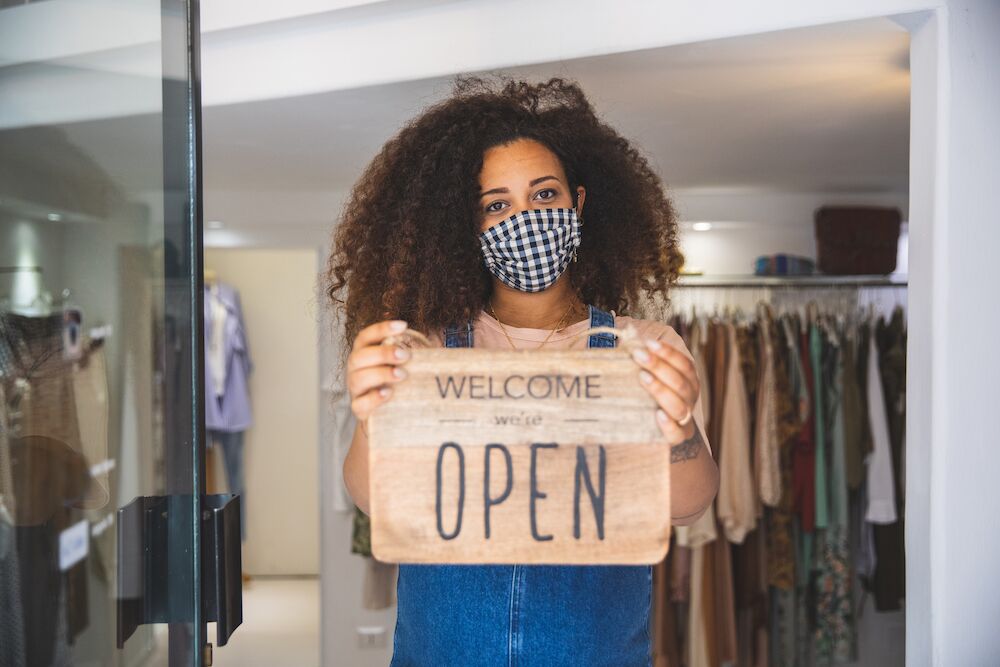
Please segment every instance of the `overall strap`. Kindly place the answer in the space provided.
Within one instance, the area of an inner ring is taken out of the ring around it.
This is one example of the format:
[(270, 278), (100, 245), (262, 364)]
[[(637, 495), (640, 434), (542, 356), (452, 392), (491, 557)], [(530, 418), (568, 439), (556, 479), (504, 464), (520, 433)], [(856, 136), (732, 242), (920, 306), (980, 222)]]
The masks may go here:
[(444, 334), (445, 348), (469, 348), (473, 347), (474, 340), (473, 335), (473, 324), (470, 320), (463, 325), (454, 325), (446, 328)]
[[(591, 305), (588, 306), (590, 313), (590, 328), (604, 326), (614, 328), (614, 316)], [(616, 346), (617, 339), (614, 335), (607, 333), (589, 335), (588, 348), (612, 348)]]

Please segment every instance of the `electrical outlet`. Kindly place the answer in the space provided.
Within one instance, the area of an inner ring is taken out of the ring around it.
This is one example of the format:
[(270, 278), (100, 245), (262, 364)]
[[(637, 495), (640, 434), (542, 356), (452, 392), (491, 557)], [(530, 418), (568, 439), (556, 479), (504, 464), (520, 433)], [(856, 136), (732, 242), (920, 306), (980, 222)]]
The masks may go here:
[(358, 626), (356, 629), (359, 648), (386, 648), (386, 630), (384, 626)]

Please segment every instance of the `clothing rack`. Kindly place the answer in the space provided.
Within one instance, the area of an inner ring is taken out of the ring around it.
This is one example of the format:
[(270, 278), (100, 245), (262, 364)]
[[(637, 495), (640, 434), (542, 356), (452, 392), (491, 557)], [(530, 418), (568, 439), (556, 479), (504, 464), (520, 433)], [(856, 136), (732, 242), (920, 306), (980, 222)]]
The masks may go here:
[(876, 311), (888, 316), (898, 305), (907, 311), (908, 284), (906, 275), (831, 275), (763, 276), (743, 274), (716, 274), (710, 275), (682, 274), (678, 282), (671, 287), (671, 308), (674, 312), (701, 311), (719, 313), (721, 308), (735, 308), (746, 313), (753, 312), (759, 303), (769, 303), (781, 311), (790, 310), (804, 313), (810, 302), (821, 302), (825, 308), (852, 315), (864, 310), (870, 315)]

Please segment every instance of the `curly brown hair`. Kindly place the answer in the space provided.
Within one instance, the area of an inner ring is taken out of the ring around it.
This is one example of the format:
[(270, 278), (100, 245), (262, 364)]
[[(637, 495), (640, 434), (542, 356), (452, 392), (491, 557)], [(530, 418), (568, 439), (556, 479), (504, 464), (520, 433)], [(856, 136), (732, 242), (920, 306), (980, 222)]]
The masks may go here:
[(580, 183), (587, 189), (579, 256), (569, 272), (569, 280), (583, 302), (626, 315), (639, 298), (660, 293), (666, 303), (669, 286), (677, 280), (679, 265), (676, 212), (658, 175), (632, 144), (599, 118), (579, 85), (558, 77), (536, 84), (500, 78), (461, 77), (455, 80), (452, 95), (431, 107), (403, 127), (372, 160), (353, 189), (333, 235), (333, 248), (326, 267), (325, 291), (332, 304), (343, 311), (345, 332), (350, 342), (363, 327), (383, 319), (405, 319), (412, 328), (428, 332), (474, 318), (487, 303), (492, 284), (479, 247), (479, 177), (486, 149), (521, 139), (532, 139), (548, 147), (562, 163), (572, 193)]

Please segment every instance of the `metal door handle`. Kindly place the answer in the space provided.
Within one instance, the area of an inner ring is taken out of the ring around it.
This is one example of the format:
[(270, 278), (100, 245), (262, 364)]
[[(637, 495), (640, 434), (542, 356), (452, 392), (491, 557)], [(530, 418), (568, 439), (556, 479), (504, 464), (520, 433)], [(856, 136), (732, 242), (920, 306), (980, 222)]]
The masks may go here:
[[(158, 623), (194, 622), (189, 590), (171, 584), (170, 574), (176, 563), (192, 557), (173, 546), (182, 540), (169, 540), (170, 516), (191, 516), (193, 497), (182, 495), (138, 497), (118, 511), (117, 535), (118, 543), (117, 645), (120, 650), (139, 625)], [(240, 526), (240, 497), (232, 494), (203, 495), (201, 519), (202, 550), (201, 571), (201, 595), (202, 621), (217, 622), (217, 644), (222, 647), (242, 621), (242, 576)], [(177, 521), (173, 529), (185, 524)]]

